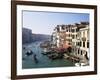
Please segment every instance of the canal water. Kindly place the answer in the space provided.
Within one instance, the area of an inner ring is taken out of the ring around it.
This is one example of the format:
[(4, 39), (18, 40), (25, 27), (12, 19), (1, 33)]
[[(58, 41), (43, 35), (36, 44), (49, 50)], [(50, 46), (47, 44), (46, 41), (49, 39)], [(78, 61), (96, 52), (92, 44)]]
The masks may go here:
[[(27, 47), (26, 48), (22, 50), (22, 69), (38, 68), (44, 68), (57, 67), (65, 67), (74, 66), (74, 63), (65, 59), (59, 59), (53, 60), (49, 59), (46, 55), (41, 54), (42, 52), (42, 48), (40, 48), (40, 43), (42, 42), (37, 41), (39, 42), (35, 42), (30, 44), (24, 44), (23, 47)], [(33, 56), (33, 55), (27, 56), (25, 54), (27, 50), (32, 50), (33, 52), (33, 54), (36, 54), (36, 58), (38, 59), (38, 63), (35, 62)]]

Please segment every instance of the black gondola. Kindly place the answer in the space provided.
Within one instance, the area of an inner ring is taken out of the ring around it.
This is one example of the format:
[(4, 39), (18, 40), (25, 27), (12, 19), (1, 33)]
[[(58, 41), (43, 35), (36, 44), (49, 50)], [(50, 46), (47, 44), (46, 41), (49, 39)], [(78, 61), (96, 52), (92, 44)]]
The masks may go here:
[(29, 56), (33, 54), (33, 51), (31, 50), (29, 51), (28, 52), (27, 50), (26, 55)]

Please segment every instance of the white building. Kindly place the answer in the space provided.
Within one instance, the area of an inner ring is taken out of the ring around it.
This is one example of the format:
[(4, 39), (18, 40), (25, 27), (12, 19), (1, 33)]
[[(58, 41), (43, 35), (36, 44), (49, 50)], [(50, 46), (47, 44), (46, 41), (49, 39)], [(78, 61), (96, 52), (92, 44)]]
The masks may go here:
[(52, 34), (53, 39), (52, 37), (53, 45), (54, 43), (55, 47), (60, 48), (68, 48), (68, 46), (71, 46), (72, 48), (72, 54), (75, 56), (80, 58), (81, 60), (81, 62), (87, 63), (89, 60), (89, 53), (90, 55), (89, 50), (89, 23), (87, 22), (80, 22), (82, 23), (78, 24), (77, 23), (73, 25), (57, 25), (57, 28), (56, 26), (53, 33)]
[[(74, 51), (73, 51), (76, 56), (81, 58), (81, 62), (87, 64), (89, 60), (89, 53), (90, 55), (89, 50), (89, 23), (84, 23), (86, 22), (80, 24), (80, 26), (79, 24), (77, 28), (78, 30), (76, 36), (77, 34), (76, 39), (76, 46), (74, 46)], [(73, 43), (73, 40), (72, 41)]]

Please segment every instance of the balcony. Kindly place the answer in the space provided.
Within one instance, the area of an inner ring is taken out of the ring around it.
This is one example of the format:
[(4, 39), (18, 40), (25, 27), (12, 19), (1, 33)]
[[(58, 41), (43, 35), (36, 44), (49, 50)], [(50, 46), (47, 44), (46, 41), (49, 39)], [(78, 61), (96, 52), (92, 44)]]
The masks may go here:
[(86, 37), (82, 37), (82, 41), (86, 41)]

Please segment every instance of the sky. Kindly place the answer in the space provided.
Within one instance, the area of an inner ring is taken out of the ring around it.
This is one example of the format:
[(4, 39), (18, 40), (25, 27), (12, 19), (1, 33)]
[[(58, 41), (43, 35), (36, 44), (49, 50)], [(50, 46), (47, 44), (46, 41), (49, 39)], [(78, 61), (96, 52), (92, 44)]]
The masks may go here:
[(65, 25), (69, 24), (80, 23), (82, 21), (88, 21), (89, 23), (89, 14), (85, 13), (75, 13), (61, 12), (41, 12), (37, 11), (39, 12), (35, 11), (24, 11), (22, 12), (23, 18), (22, 16), (23, 20), (22, 18), (23, 26), (25, 28), (27, 28), (32, 30), (32, 33), (41, 34), (47, 34), (51, 35), (53, 31), (54, 28), (58, 25), (64, 24)]

